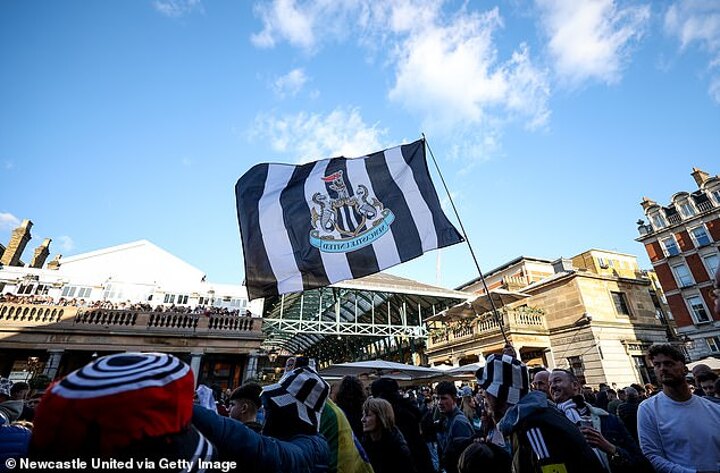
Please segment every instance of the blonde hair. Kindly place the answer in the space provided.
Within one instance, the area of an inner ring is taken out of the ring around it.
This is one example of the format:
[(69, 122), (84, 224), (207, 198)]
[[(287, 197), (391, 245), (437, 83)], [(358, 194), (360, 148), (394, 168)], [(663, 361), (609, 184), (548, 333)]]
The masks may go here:
[(461, 404), (460, 408), (463, 413), (471, 422), (473, 418), (477, 416), (475, 408), (471, 406), (472, 398), (473, 397), (467, 396), (461, 398)]
[(371, 398), (373, 397), (367, 399), (363, 405), (363, 415), (371, 412), (376, 415), (382, 426), (383, 430), (392, 430), (395, 426), (394, 412), (391, 404), (386, 400), (379, 398)]

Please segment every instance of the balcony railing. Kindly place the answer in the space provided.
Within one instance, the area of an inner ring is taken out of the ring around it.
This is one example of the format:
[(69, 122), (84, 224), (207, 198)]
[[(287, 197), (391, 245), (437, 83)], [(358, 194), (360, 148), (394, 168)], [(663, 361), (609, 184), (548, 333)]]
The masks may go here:
[(708, 200), (700, 203), (696, 203), (697, 209), (701, 212), (708, 211), (713, 209), (713, 206), (711, 201)]
[[(488, 337), (500, 334), (500, 325), (492, 313), (486, 313), (481, 315), (476, 319), (464, 323), (460, 322), (452, 325), (443, 330), (431, 331), (428, 341), (428, 348), (435, 348), (441, 345), (456, 343), (472, 339), (476, 337)], [(546, 331), (545, 315), (539, 310), (502, 310), (498, 311), (502, 319), (507, 333), (530, 330)]]
[(148, 312), (128, 310), (89, 309), (70, 306), (62, 306), (0, 303), (0, 330), (15, 329), (42, 329), (65, 331), (79, 330), (127, 332), (140, 336), (150, 333), (155, 336), (159, 333), (169, 334), (179, 334), (203, 337), (247, 336), (260, 338), (262, 334), (261, 329), (262, 319), (234, 315), (218, 314), (205, 315), (168, 312)]
[(667, 217), (670, 224), (672, 225), (681, 223), (681, 218), (679, 214), (674, 214)]

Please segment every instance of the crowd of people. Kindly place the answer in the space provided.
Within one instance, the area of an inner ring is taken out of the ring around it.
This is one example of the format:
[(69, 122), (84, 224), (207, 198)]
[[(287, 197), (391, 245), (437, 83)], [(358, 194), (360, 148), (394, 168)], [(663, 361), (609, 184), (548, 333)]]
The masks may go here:
[[(475, 390), (446, 380), (413, 393), (401, 391), (396, 380), (382, 377), (367, 384), (349, 375), (331, 387), (315, 370), (311, 359), (300, 356), (290, 358), (279, 382), (265, 387), (249, 382), (229, 393), (223, 403), (211, 389), (201, 385), (197, 389), (191, 368), (173, 355), (158, 353), (121, 353), (99, 358), (48, 387), (40, 398), (27, 384), (0, 379), (0, 471), (9, 471), (22, 461), (36, 471), (66, 469), (106, 471), (120, 468), (133, 471), (163, 470), (189, 472), (222, 471), (264, 472), (421, 473), (648, 473), (720, 473), (720, 392), (717, 373), (700, 364), (689, 374), (684, 353), (672, 344), (656, 344), (646, 353), (659, 384), (616, 389), (602, 384), (597, 392), (583, 385), (574, 372), (563, 369), (535, 371), (531, 382), (528, 370), (508, 344), (502, 353), (488, 356), (485, 367), (477, 371)], [(715, 314), (720, 315), (720, 272), (713, 288)]]
[(661, 389), (633, 387), (617, 390), (603, 384), (597, 392), (587, 389), (570, 370), (535, 371), (531, 383), (527, 368), (508, 347), (503, 354), (488, 356), (485, 368), (478, 370), (475, 389), (445, 381), (413, 391), (402, 391), (394, 379), (380, 378), (367, 385), (350, 375), (330, 386), (304, 356), (291, 358), (279, 383), (263, 387), (251, 381), (226, 394), (201, 385), (196, 389), (190, 366), (172, 355), (156, 353), (122, 353), (99, 358), (47, 388), (44, 393), (34, 393), (26, 383), (0, 379), (0, 472), (9, 459), (34, 461), (35, 469), (56, 469), (56, 462), (101, 459), (123, 463), (123, 468), (143, 472), (150, 461), (174, 460), (178, 471), (338, 472), (376, 473), (565, 472), (601, 473), (688, 472), (720, 472), (720, 390), (715, 389), (718, 376), (707, 367), (698, 366), (689, 377), (683, 352), (670, 345), (653, 345), (648, 353)]
[(171, 304), (159, 304), (154, 306), (147, 303), (134, 303), (130, 301), (121, 302), (105, 301), (89, 301), (83, 298), (69, 298), (61, 297), (57, 300), (50, 296), (44, 295), (18, 295), (7, 293), (0, 295), (0, 303), (4, 302), (18, 304), (46, 305), (78, 307), (90, 310), (102, 309), (107, 310), (119, 310), (189, 314), (212, 315), (234, 315), (251, 316), (250, 311), (205, 305), (188, 306)]

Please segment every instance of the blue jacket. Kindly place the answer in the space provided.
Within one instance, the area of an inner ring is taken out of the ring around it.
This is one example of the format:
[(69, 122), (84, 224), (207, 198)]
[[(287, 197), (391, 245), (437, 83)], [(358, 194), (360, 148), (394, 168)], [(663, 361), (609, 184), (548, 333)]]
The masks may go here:
[(284, 441), (256, 433), (240, 422), (233, 419), (221, 416), (196, 404), (193, 408), (193, 423), (199, 431), (218, 448), (221, 459), (237, 461), (240, 469), (244, 472), (291, 473), (327, 473), (330, 454), (327, 442), (319, 435), (298, 435)]
[(26, 458), (28, 455), (28, 448), (31, 435), (31, 431), (24, 427), (16, 425), (0, 425), (0, 473), (12, 471), (6, 467), (6, 461), (11, 458), (17, 461), (21, 458)]

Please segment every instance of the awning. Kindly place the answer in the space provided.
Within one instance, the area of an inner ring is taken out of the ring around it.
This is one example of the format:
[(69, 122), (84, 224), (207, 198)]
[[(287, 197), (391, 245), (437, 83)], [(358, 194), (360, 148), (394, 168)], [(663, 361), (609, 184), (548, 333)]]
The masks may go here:
[[(490, 299), (487, 294), (483, 294), (472, 299), (456, 305), (427, 319), (428, 322), (434, 321), (447, 322), (452, 322), (472, 318), (492, 310)], [(501, 289), (495, 289), (490, 291), (490, 296), (498, 309), (504, 306), (530, 297), (529, 294)]]

